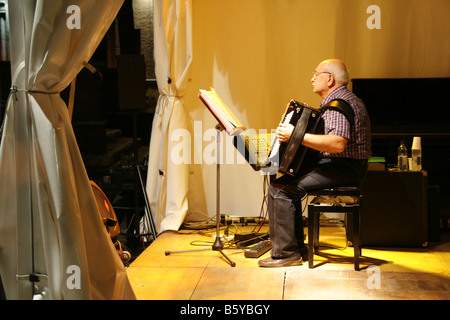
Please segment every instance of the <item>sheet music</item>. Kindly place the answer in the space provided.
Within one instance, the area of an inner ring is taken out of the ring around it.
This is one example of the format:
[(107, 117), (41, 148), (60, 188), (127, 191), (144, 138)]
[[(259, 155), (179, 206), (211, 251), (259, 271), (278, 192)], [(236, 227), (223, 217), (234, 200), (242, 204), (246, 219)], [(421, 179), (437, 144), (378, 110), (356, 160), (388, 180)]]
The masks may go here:
[(270, 152), (272, 143), (271, 143), (273, 134), (269, 133), (267, 134), (254, 134), (245, 136), (245, 143), (248, 149), (251, 154), (256, 155), (256, 164), (260, 166), (267, 164), (268, 156)]
[(221, 99), (217, 94), (213, 88), (209, 91), (199, 89), (199, 96), (220, 123), (226, 130), (231, 136), (245, 129), (239, 121), (224, 103)]

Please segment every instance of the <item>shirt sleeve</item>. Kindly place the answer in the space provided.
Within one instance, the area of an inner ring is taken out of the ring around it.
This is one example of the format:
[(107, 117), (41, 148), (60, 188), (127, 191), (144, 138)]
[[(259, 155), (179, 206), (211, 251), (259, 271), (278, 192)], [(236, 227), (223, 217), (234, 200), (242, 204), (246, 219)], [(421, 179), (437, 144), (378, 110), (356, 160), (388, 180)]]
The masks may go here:
[(323, 115), (324, 121), (324, 134), (330, 134), (340, 136), (350, 140), (350, 124), (346, 117), (340, 112), (335, 110), (326, 110)]

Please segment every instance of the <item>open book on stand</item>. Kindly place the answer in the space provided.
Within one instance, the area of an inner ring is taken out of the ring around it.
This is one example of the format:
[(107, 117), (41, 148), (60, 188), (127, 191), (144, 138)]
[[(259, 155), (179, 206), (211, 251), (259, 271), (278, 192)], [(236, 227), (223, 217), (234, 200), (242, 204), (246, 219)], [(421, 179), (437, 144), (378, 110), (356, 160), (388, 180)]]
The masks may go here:
[(238, 152), (242, 155), (255, 171), (258, 171), (262, 168), (270, 166), (270, 163), (268, 157), (272, 147), (272, 142), (275, 136), (273, 133), (257, 134), (252, 134), (245, 132), (246, 129), (224, 103), (212, 87), (210, 91), (204, 90), (199, 90), (199, 97), (210, 111), (222, 127), (226, 130), (228, 134), (234, 137), (233, 143)]
[(222, 127), (226, 130), (229, 135), (233, 136), (238, 134), (246, 129), (234, 115), (225, 104), (212, 87), (210, 91), (200, 89), (199, 93), (199, 97), (217, 120)]

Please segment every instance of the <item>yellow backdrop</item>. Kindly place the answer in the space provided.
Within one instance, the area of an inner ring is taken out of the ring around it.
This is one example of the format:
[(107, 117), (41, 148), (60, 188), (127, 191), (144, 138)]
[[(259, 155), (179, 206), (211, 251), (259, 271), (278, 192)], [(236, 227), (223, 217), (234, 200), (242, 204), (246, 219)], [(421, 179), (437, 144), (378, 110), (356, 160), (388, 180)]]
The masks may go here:
[[(215, 212), (216, 165), (203, 162), (205, 148), (208, 153), (215, 140), (205, 132), (214, 127), (216, 122), (197, 97), (198, 90), (213, 87), (245, 126), (254, 130), (275, 128), (287, 103), (291, 98), (316, 106), (321, 100), (312, 90), (310, 79), (317, 64), (327, 58), (340, 58), (346, 62), (351, 78), (450, 77), (450, 21), (447, 16), (450, 11), (450, 1), (446, 0), (277, 0), (193, 0), (192, 27), (193, 54), (192, 69), (184, 101), (190, 120), (192, 146), (191, 161), (196, 155), (197, 163), (190, 164), (189, 177), (189, 212), (202, 212), (212, 216)], [(263, 177), (245, 164), (225, 164), (221, 166), (221, 213), (233, 215), (258, 216), (262, 199)], [(224, 135), (224, 158), (235, 152)]]

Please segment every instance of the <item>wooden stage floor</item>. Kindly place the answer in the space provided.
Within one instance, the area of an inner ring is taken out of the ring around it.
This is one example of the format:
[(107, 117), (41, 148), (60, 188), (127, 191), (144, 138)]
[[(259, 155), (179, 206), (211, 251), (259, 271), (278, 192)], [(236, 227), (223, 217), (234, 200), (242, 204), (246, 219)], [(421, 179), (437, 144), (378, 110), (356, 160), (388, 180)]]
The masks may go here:
[[(246, 258), (242, 249), (224, 249), (227, 256), (237, 264), (232, 268), (219, 252), (210, 250), (204, 251), (165, 254), (166, 251), (173, 251), (210, 248), (212, 244), (212, 236), (216, 233), (215, 229), (199, 233), (187, 230), (162, 233), (126, 270), (138, 300), (305, 300), (366, 299), (389, 300), (399, 299), (450, 300), (450, 239), (448, 231), (442, 235), (441, 242), (431, 244), (426, 248), (362, 248), (361, 271), (353, 271), (353, 248), (346, 246), (345, 229), (339, 226), (321, 226), (320, 255), (314, 255), (315, 268), (309, 270), (307, 262), (300, 266), (277, 268), (261, 268), (257, 266), (258, 259)], [(260, 232), (267, 232), (268, 225), (264, 225)], [(260, 257), (269, 257), (270, 251)], [(249, 231), (242, 227), (240, 232)], [(195, 246), (199, 244), (207, 247)]]

